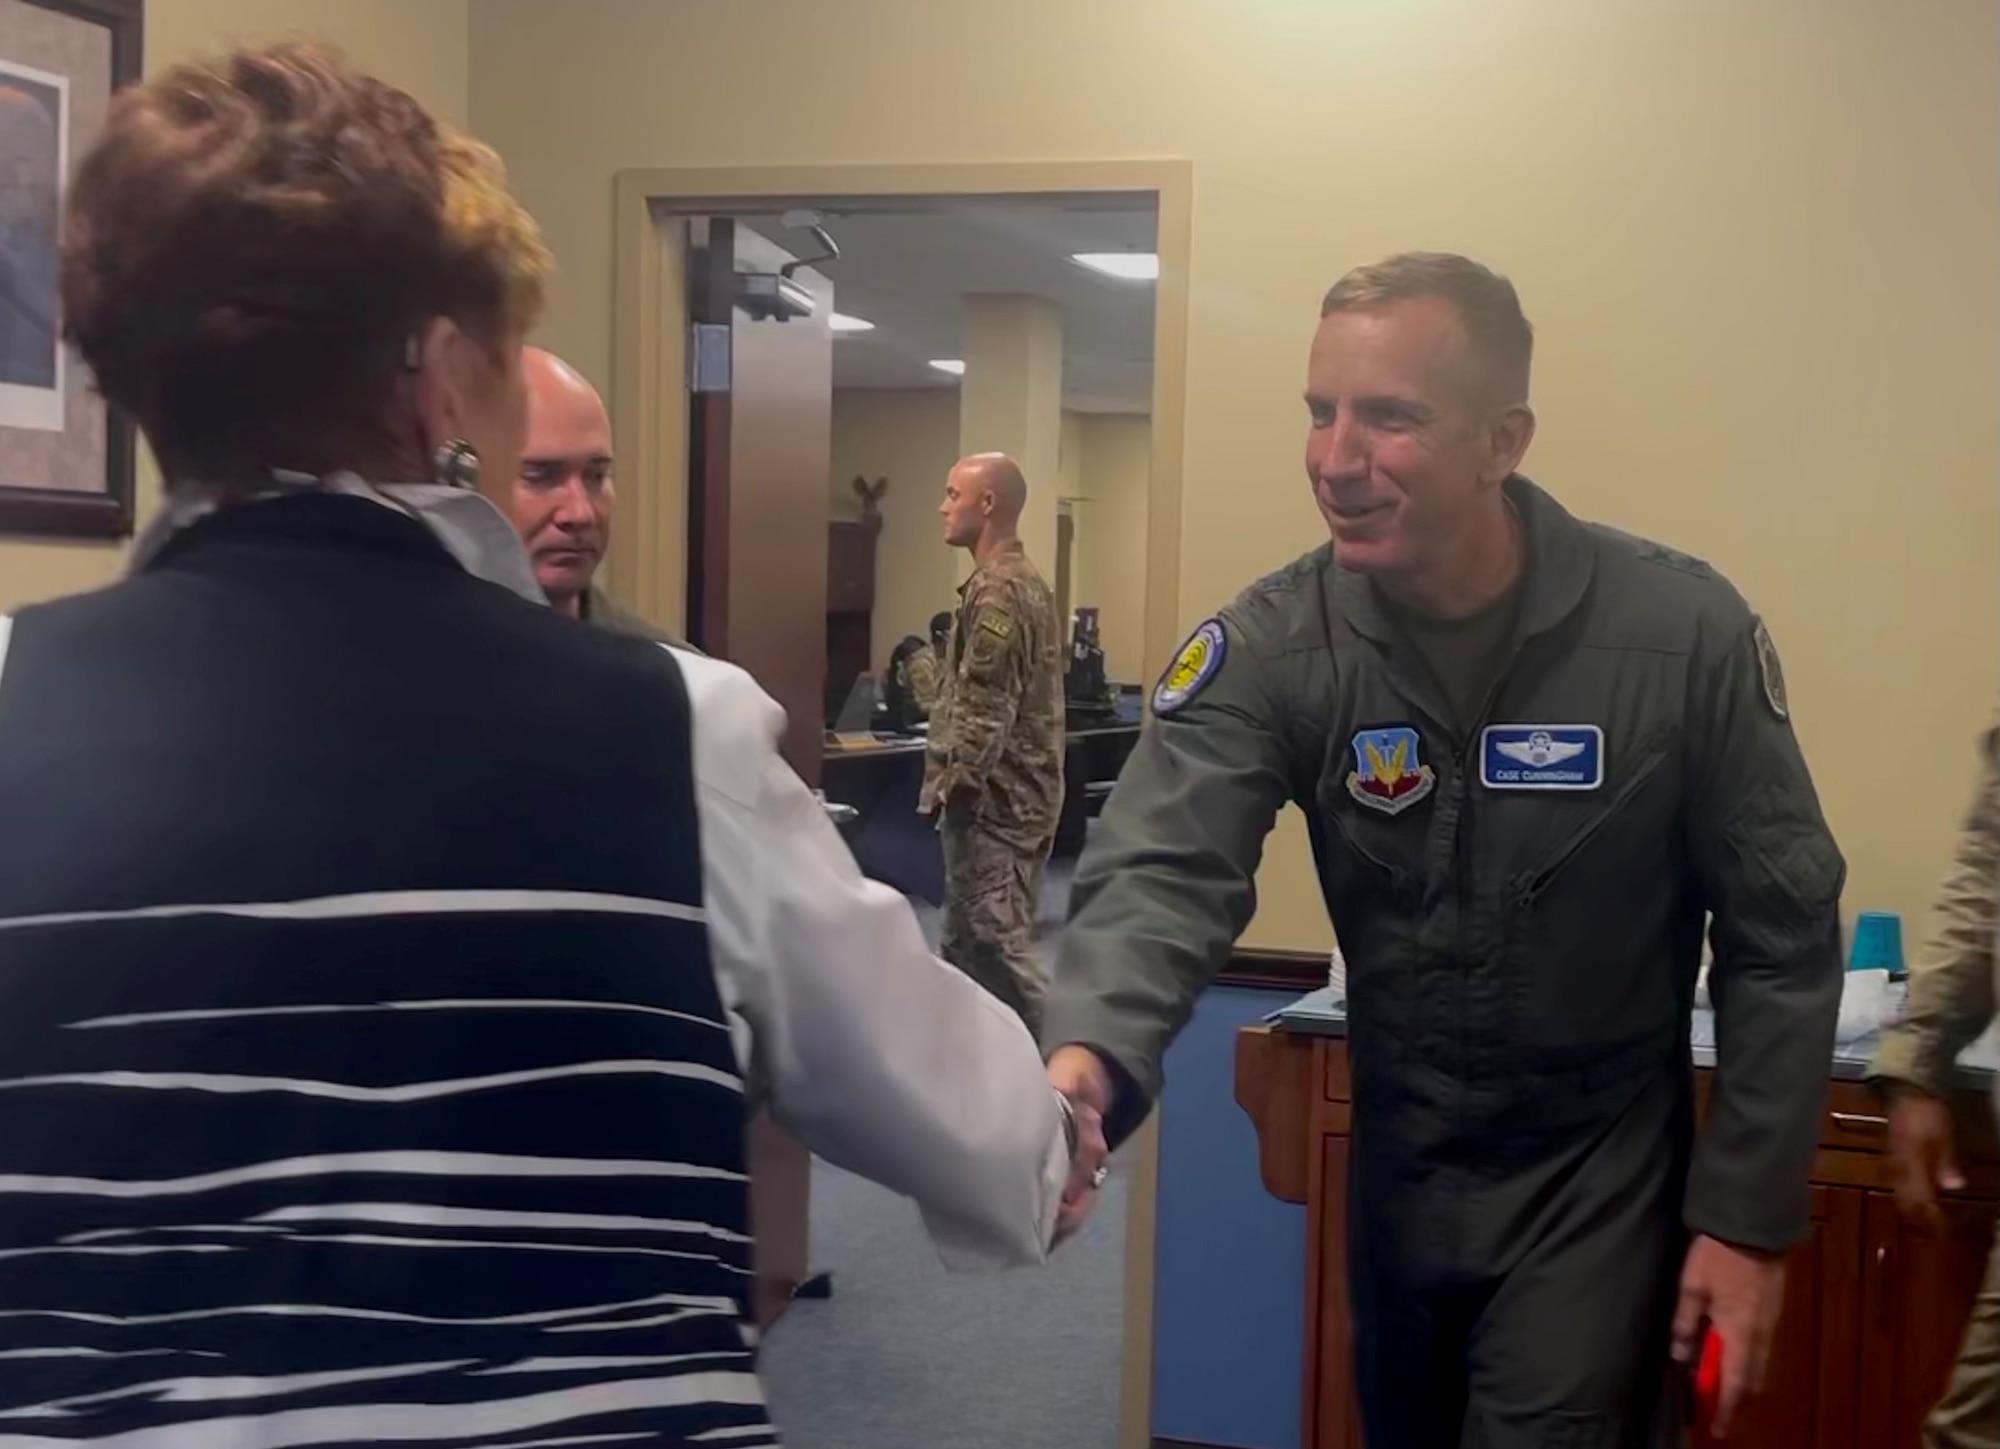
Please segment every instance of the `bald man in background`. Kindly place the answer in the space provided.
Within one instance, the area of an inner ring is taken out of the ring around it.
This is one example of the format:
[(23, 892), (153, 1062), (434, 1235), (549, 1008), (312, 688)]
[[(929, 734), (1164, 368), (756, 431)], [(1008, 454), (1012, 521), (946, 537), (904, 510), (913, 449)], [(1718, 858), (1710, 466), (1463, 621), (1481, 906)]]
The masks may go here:
[(1017, 462), (1003, 454), (985, 452), (962, 459), (949, 473), (940, 513), (947, 543), (972, 553), (975, 569), (960, 591), (931, 718), (920, 810), (938, 817), (945, 869), (945, 921), (939, 954), (1019, 1013), (1032, 1031), (1038, 1031), (1046, 977), (1034, 938), (1036, 903), (1063, 802), (1064, 713), (1061, 633), (1052, 590), (1029, 560), (1017, 534), (1028, 488)]
[(528, 346), (522, 354), (529, 399), (528, 432), (519, 474), (502, 504), (528, 552), (538, 580), (553, 608), (591, 625), (617, 633), (678, 645), (679, 641), (616, 605), (592, 582), (608, 548), (615, 495), (611, 433), (607, 412), (599, 394), (581, 374), (547, 350)]

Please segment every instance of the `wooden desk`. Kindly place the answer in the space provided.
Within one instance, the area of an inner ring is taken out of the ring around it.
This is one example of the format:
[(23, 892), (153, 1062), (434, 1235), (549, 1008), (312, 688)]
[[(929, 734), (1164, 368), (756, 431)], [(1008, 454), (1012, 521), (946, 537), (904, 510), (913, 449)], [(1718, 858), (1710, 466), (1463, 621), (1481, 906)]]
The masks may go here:
[[(1831, 1080), (1812, 1180), (1812, 1231), (1788, 1259), (1786, 1294), (1764, 1395), (1742, 1412), (1727, 1443), (1763, 1449), (1919, 1449), (1921, 1420), (1944, 1386), (1985, 1267), (2000, 1210), (2000, 1157), (1990, 1096), (1967, 1093), (1959, 1103), (1959, 1147), (1969, 1186), (1944, 1202), (1949, 1231), (1935, 1240), (1910, 1231), (1899, 1221), (1884, 1162), (1886, 1120), (1872, 1094), (1858, 1082)], [(1346, 1283), (1347, 1185), (1352, 1113), (1346, 1040), (1258, 1025), (1238, 1033), (1234, 1096), (1258, 1127), (1261, 1179), (1273, 1196), (1307, 1206), (1305, 1364), (1300, 1449), (1359, 1449), (1363, 1442), (1352, 1382), (1352, 1339)], [(1697, 1102), (1705, 1109), (1711, 1072), (1696, 1071)]]
[[(856, 808), (862, 818), (847, 835), (863, 872), (909, 896), (935, 904), (943, 901), (942, 862), (934, 823), (916, 813), (927, 743), (919, 738), (879, 738), (871, 736), (832, 736), (823, 752), (822, 779), (827, 799)], [(1071, 859), (1081, 851), (1091, 800), (1090, 784), (1115, 780), (1140, 735), (1137, 723), (1079, 727), (1068, 731), (1065, 742), (1065, 800), (1051, 858)]]

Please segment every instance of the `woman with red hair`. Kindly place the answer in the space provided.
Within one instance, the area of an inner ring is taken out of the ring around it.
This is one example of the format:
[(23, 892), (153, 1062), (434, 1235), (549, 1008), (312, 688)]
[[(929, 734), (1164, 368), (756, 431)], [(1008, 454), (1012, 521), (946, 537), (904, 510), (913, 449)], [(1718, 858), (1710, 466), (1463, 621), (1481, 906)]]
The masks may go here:
[(930, 957), (901, 898), (863, 881), (811, 793), (777, 761), (775, 708), (739, 670), (574, 624), (547, 608), (517, 537), (477, 488), (512, 484), (524, 438), (523, 338), (538, 313), (550, 260), (489, 152), (323, 50), (291, 43), (170, 71), (122, 95), (73, 185), (61, 282), (65, 326), (112, 403), (138, 420), (166, 476), (166, 502), (122, 583), (0, 622), (0, 1441), (180, 1445), (775, 1443), (755, 1373), (744, 1126), (754, 1083), (812, 1148), (918, 1199), (941, 1247), (962, 1261), (1034, 1262), (1048, 1252), (1073, 1157), (1102, 1142), (1054, 1097), (1028, 1034), (974, 986)]

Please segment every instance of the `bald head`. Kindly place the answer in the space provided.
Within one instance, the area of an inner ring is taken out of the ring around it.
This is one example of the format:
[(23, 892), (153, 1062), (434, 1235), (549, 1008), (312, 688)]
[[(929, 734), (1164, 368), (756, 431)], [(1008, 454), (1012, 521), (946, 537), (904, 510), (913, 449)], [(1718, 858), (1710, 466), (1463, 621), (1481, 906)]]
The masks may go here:
[(522, 350), (522, 365), (532, 404), (554, 407), (568, 406), (595, 412), (600, 418), (606, 414), (599, 393), (580, 373), (552, 352), (536, 346), (525, 346)]
[(976, 453), (963, 458), (950, 470), (940, 514), (944, 520), (947, 543), (979, 552), (994, 543), (1015, 539), (1028, 494), (1028, 484), (1016, 460), (1001, 452)]
[(996, 452), (969, 455), (957, 466), (968, 480), (991, 495), (994, 515), (1003, 519), (1010, 525), (1017, 523), (1026, 505), (1028, 490), (1027, 482), (1017, 462), (1007, 454)]
[(600, 395), (580, 373), (544, 348), (523, 348), (522, 365), (528, 393), (528, 432), (519, 476), (510, 491), (505, 509), (527, 548), (542, 587), (557, 608), (575, 614), (607, 549), (614, 496), (610, 424)]

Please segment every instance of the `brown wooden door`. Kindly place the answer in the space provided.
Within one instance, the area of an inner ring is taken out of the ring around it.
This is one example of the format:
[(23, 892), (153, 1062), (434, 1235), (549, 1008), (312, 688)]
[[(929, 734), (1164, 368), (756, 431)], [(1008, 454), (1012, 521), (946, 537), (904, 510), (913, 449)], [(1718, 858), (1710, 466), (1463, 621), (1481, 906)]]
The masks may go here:
[[(786, 321), (754, 320), (736, 304), (739, 271), (772, 271), (794, 259), (775, 244), (727, 218), (710, 219), (689, 261), (689, 316), (697, 327), (727, 328), (727, 386), (711, 374), (694, 380), (707, 388), (690, 398), (688, 636), (700, 649), (742, 666), (788, 712), (784, 756), (810, 786), (819, 784), (823, 728), (831, 431), (831, 285), (817, 273), (803, 269), (794, 278), (814, 294), (814, 314)], [(752, 1304), (760, 1326), (774, 1321), (808, 1273), (809, 1154), (764, 1113), (747, 1128), (756, 1278)]]
[(1960, 1199), (1944, 1201), (1945, 1231), (1934, 1237), (1904, 1225), (1891, 1194), (1868, 1193), (1864, 1272), (1860, 1449), (1920, 1449), (1922, 1421), (1943, 1390), (1958, 1353), (1963, 1330), (1983, 1278), (2000, 1205), (1990, 1200)]
[(744, 667), (787, 711), (786, 758), (809, 784), (818, 785), (823, 722), (830, 501), (832, 365), (831, 335), (832, 285), (809, 268), (793, 276), (814, 295), (814, 315), (785, 321), (754, 320), (736, 303), (739, 272), (773, 272), (794, 258), (771, 241), (727, 218), (710, 219), (690, 258), (690, 314), (696, 326), (728, 327), (728, 386), (694, 396), (690, 416), (689, 636), (694, 645)]
[(1758, 1449), (1870, 1449), (1868, 1441), (1854, 1438), (1857, 1396), (1856, 1367), (1860, 1340), (1861, 1268), (1867, 1194), (1858, 1188), (1813, 1188), (1811, 1234), (1788, 1255), (1784, 1301), (1763, 1393), (1741, 1410), (1726, 1442), (1695, 1431), (1689, 1441), (1699, 1448), (1746, 1445)]

